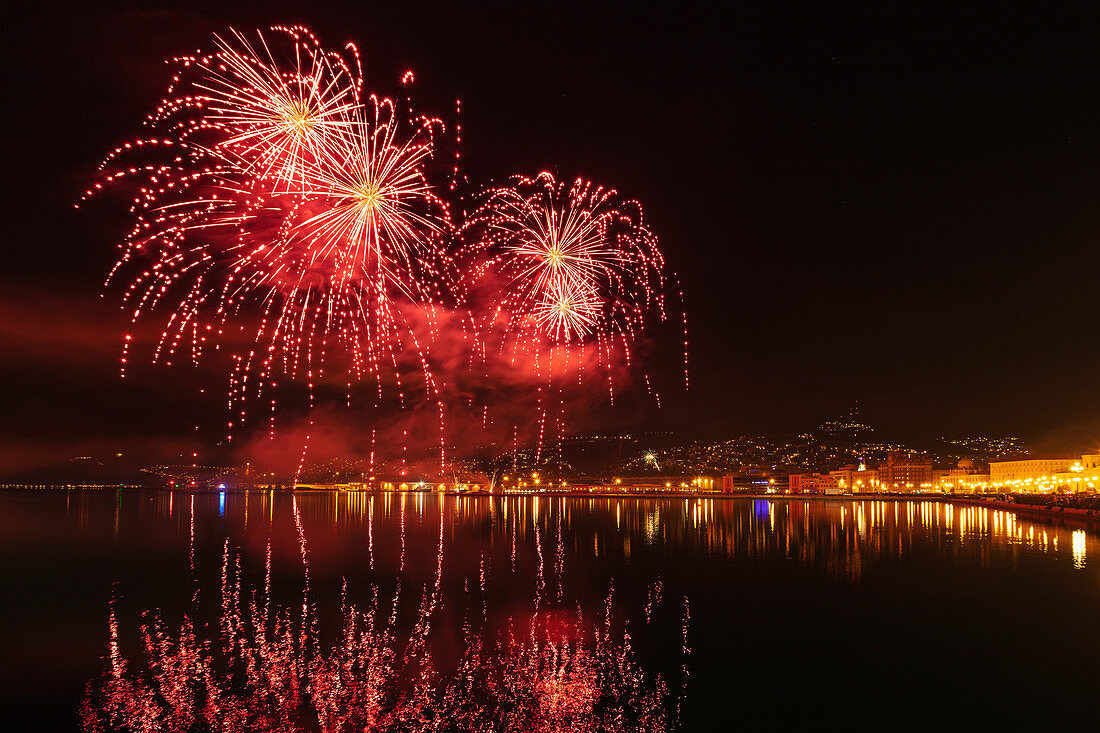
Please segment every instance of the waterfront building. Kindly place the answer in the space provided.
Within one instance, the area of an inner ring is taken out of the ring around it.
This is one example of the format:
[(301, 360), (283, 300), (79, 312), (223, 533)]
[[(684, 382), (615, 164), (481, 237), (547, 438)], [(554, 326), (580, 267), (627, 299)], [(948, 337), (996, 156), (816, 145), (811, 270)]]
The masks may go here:
[(1079, 459), (1056, 457), (1033, 458), (1021, 460), (990, 462), (990, 484), (995, 490), (1020, 492), (1079, 491), (1095, 492), (1100, 484), (1100, 454), (1084, 454)]
[(877, 469), (868, 469), (865, 464), (845, 466), (829, 473), (831, 488), (835, 488), (852, 493), (871, 493), (879, 490), (879, 473)]
[(888, 452), (886, 464), (879, 466), (878, 480), (882, 491), (914, 491), (933, 489), (933, 464), (930, 458), (913, 452), (897, 451)]
[(985, 491), (989, 488), (990, 480), (990, 475), (988, 471), (982, 471), (972, 460), (964, 458), (958, 461), (956, 468), (945, 470), (934, 471), (934, 483), (936, 487), (944, 491), (954, 493), (973, 493)]
[(715, 491), (715, 478), (711, 476), (661, 475), (651, 476), (615, 477), (610, 482), (602, 485), (602, 490), (627, 493), (661, 493), (665, 492), (676, 493), (692, 492), (697, 493), (706, 493)]
[(990, 480), (995, 485), (1005, 485), (1035, 480), (1058, 473), (1066, 472), (1075, 462), (1074, 457), (1064, 456), (1050, 456), (1039, 458), (1031, 458), (1019, 460), (997, 461), (990, 462)]
[(727, 474), (722, 477), (722, 493), (752, 492), (759, 493), (768, 493), (785, 492), (788, 487), (788, 476), (774, 476), (758, 471), (753, 471), (748, 473), (734, 474)]
[(939, 478), (937, 485), (941, 490), (952, 493), (980, 493), (990, 490), (991, 486), (989, 473), (956, 473), (952, 471)]
[(788, 476), (788, 486), (790, 493), (800, 494), (801, 493), (816, 493), (823, 489), (822, 482), (822, 474), (815, 472), (811, 473), (793, 474)]

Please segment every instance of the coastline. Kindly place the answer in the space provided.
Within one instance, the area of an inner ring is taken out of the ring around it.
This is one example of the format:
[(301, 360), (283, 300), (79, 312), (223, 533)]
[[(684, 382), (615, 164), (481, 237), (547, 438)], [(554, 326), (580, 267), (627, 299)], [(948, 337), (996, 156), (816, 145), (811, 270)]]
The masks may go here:
[[(1100, 509), (1091, 510), (1060, 506), (1043, 506), (980, 498), (968, 495), (879, 493), (871, 494), (778, 494), (674, 491), (644, 492), (602, 491), (598, 492), (556, 491), (521, 493), (496, 491), (460, 492), (356, 490), (310, 486), (306, 487), (275, 489), (275, 493), (282, 494), (337, 493), (351, 495), (397, 495), (454, 496), (466, 498), (517, 497), (590, 499), (677, 499), (759, 500), (797, 502), (904, 501), (931, 501), (1011, 512), (1032, 518), (1068, 520), (1091, 525), (1100, 523)], [(153, 487), (128, 484), (92, 485), (8, 484), (0, 486), (0, 490), (108, 490), (130, 489), (208, 494), (270, 493), (272, 489), (250, 488), (230, 488), (222, 489)]]

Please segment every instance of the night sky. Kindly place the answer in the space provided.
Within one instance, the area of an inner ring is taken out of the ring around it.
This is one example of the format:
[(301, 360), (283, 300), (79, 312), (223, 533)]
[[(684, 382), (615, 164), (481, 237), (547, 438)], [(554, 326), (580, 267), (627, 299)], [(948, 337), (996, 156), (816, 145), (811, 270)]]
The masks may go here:
[[(101, 284), (127, 222), (124, 197), (77, 212), (72, 207), (106, 151), (140, 132), (140, 119), (159, 99), (167, 80), (164, 58), (206, 45), (213, 32), (302, 22), (329, 46), (356, 41), (364, 53), (368, 79), (388, 88), (405, 68), (416, 71), (419, 106), (448, 115), (456, 97), (463, 102), (465, 172), (480, 182), (546, 169), (607, 183), (638, 199), (686, 289), (691, 337), (692, 389), (665, 393), (663, 410), (606, 412), (602, 427), (663, 428), (707, 438), (807, 430), (858, 402), (864, 418), (892, 435), (921, 441), (938, 435), (1013, 434), (1076, 448), (1100, 437), (1096, 278), (1100, 268), (1100, 9), (1095, 5), (931, 5), (736, 3), (718, 14), (705, 7), (502, 3), (297, 3), (266, 2), (143, 6), (129, 10), (50, 7), (5, 20), (5, 214), (0, 224), (0, 373), (4, 394), (1, 462), (36, 451), (75, 450), (92, 439), (131, 448), (185, 437), (204, 407), (193, 402), (192, 376), (140, 362), (125, 383), (117, 378), (118, 341), (125, 327), (114, 290), (101, 300)], [(655, 370), (675, 375), (679, 362), (674, 339), (652, 356)]]

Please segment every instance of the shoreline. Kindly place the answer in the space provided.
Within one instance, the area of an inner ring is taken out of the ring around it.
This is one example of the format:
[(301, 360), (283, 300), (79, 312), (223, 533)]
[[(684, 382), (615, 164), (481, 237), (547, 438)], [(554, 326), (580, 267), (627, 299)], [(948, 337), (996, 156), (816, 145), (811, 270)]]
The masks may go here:
[(96, 491), (130, 489), (216, 495), (220, 493), (242, 494), (249, 493), (307, 494), (388, 495), (452, 496), (466, 498), (532, 497), (539, 498), (606, 499), (693, 499), (796, 501), (931, 501), (1011, 512), (1036, 518), (1073, 520), (1088, 523), (1100, 523), (1100, 509), (1093, 510), (1059, 506), (1047, 506), (977, 498), (981, 495), (875, 493), (871, 494), (777, 494), (673, 491), (645, 492), (602, 491), (598, 492), (560, 491), (521, 493), (496, 491), (460, 492), (359, 490), (351, 491), (335, 488), (304, 487), (295, 489), (237, 488), (215, 489), (152, 487), (136, 485), (22, 484), (0, 485), (0, 490), (28, 490), (32, 491), (67, 490), (89, 490)]
[(978, 499), (956, 498), (951, 497), (948, 501), (963, 506), (974, 506), (1012, 512), (1016, 514), (1026, 515), (1032, 518), (1061, 519), (1071, 520), (1088, 523), (1095, 523), (1100, 522), (1100, 510), (1077, 509), (1070, 507), (1032, 505), (1001, 501), (985, 501)]

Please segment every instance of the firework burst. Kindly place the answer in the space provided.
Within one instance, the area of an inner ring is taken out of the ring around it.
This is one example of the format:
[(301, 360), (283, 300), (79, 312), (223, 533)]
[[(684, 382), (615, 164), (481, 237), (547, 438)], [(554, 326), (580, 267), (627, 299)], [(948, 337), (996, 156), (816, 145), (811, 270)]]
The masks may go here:
[[(234, 31), (228, 40), (217, 37), (212, 52), (175, 59), (176, 72), (166, 97), (146, 122), (153, 134), (118, 147), (102, 165), (103, 178), (86, 196), (109, 186), (132, 185), (134, 224), (120, 245), (121, 254), (107, 282), (132, 274), (122, 298), (134, 325), (155, 310), (167, 314), (152, 360), (170, 363), (181, 356), (197, 364), (205, 350), (229, 345), (234, 352), (229, 394), (229, 435), (245, 418), (245, 401), (275, 387), (278, 377), (305, 378), (311, 387), (338, 364), (346, 365), (348, 382), (373, 374), (381, 400), (385, 366), (399, 386), (402, 360), (411, 355), (430, 393), (436, 393), (423, 338), (411, 330), (426, 309), (429, 338), (435, 309), (452, 295), (456, 279), (442, 244), (451, 224), (447, 204), (433, 193), (427, 175), (442, 122), (410, 113), (404, 125), (392, 100), (363, 95), (358, 52), (349, 44), (343, 54), (325, 50), (307, 29), (276, 27), (271, 41), (259, 32), (253, 41)], [(131, 341), (127, 335), (122, 358), (124, 375)]]
[(422, 281), (409, 271), (426, 241), (438, 246), (440, 235), (447, 225), (447, 204), (432, 192), (423, 168), (433, 155), (432, 132), (437, 120), (424, 119), (411, 135), (401, 139), (392, 100), (372, 98), (373, 118), (365, 110), (358, 112), (329, 148), (325, 149), (318, 164), (307, 166), (305, 173), (309, 200), (322, 202), (322, 209), (296, 227), (295, 237), (306, 241), (308, 250), (319, 258), (332, 257), (338, 265), (338, 278), (352, 281), (361, 273), (373, 280), (381, 278), (406, 291)]
[(665, 265), (654, 235), (645, 224), (639, 203), (622, 199), (616, 191), (579, 179), (571, 184), (557, 182), (552, 174), (544, 172), (534, 178), (516, 177), (512, 185), (491, 189), (463, 229), (474, 277), (495, 277), (502, 285), (498, 312), (503, 315), (508, 330), (519, 335), (522, 341), (565, 344), (594, 340), (604, 349), (620, 346), (627, 349), (651, 319), (664, 320)]
[(591, 283), (585, 280), (572, 280), (565, 278), (553, 278), (545, 285), (532, 308), (532, 312), (537, 328), (546, 334), (554, 342), (570, 341), (574, 338), (581, 338), (592, 331), (599, 324), (601, 303), (598, 293)]
[[(460, 230), (472, 290), (486, 282), (493, 302), (483, 332), (499, 332), (503, 350), (511, 353), (511, 362), (530, 361), (544, 385), (537, 395), (538, 435), (537, 459), (541, 454), (551, 409), (558, 411), (551, 423), (559, 440), (564, 436), (564, 397), (560, 378), (582, 369), (593, 360), (606, 374), (609, 397), (615, 400), (613, 373), (621, 363), (630, 366), (637, 339), (655, 324), (667, 320), (665, 290), (670, 279), (655, 236), (645, 223), (641, 206), (614, 191), (579, 178), (572, 183), (558, 182), (551, 173), (544, 172), (533, 178), (517, 176), (508, 185), (487, 190), (482, 202)], [(647, 376), (644, 382), (659, 402)]]
[(194, 60), (203, 78), (195, 82), (196, 100), (206, 111), (200, 123), (218, 128), (229, 134), (216, 145), (238, 157), (247, 171), (276, 182), (276, 188), (290, 193), (304, 183), (300, 166), (319, 159), (349, 126), (348, 116), (354, 114), (360, 100), (362, 76), (358, 69), (358, 54), (354, 55), (356, 74), (343, 56), (323, 49), (319, 41), (306, 29), (277, 27), (272, 30), (291, 41), (291, 51), (277, 57), (261, 33), (254, 43), (234, 29), (231, 42), (215, 35), (217, 52)]

